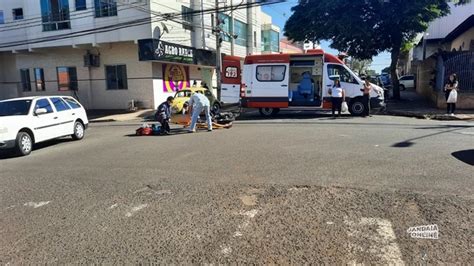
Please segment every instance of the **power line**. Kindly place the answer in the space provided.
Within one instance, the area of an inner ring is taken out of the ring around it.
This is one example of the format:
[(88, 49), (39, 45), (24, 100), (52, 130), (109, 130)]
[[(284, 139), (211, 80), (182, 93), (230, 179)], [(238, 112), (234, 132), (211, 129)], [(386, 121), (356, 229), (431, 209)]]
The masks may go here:
[[(44, 23), (41, 21), (32, 21), (34, 22), (30, 22), (19, 24), (11, 25), (4, 27), (0, 27), (0, 32), (12, 31), (13, 30), (28, 28), (33, 27), (42, 26)], [(82, 16), (74, 16), (74, 18), (70, 19), (69, 20), (69, 21), (90, 17), (94, 17), (95, 15), (93, 11), (91, 14), (84, 13), (80, 14)], [(119, 11), (123, 11), (128, 9), (132, 9), (134, 7), (128, 7), (121, 9), (117, 9), (117, 13)], [(51, 22), (55, 22), (57, 21), (53, 21)]]
[[(172, 19), (179, 16), (183, 16), (196, 13), (203, 14), (217, 11), (216, 7), (210, 9), (196, 10), (191, 12), (171, 13), (160, 14), (161, 18), (157, 20), (154, 20), (158, 15), (153, 18), (145, 18), (124, 22), (117, 24), (96, 28), (64, 34), (27, 40), (19, 41), (12, 42), (0, 43), (0, 48), (4, 48), (45, 42), (49, 42), (53, 41), (66, 39), (70, 38), (81, 37), (87, 35), (106, 32), (147, 24), (154, 22), (164, 21)], [(282, 2), (283, 1), (277, 2), (265, 3), (247, 3), (244, 5), (235, 9), (249, 8), (257, 6), (269, 5)], [(234, 7), (232, 6), (228, 7), (223, 7), (224, 11)], [(222, 8), (218, 9), (222, 11)]]

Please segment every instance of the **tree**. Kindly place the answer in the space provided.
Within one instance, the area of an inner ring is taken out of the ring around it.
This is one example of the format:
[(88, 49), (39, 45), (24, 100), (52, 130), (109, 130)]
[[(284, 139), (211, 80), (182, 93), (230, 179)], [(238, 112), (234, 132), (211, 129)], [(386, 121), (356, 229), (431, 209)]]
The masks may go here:
[(349, 62), (351, 69), (355, 70), (358, 75), (360, 76), (360, 75), (365, 73), (372, 62), (372, 60), (360, 60), (355, 58), (351, 58)]
[(414, 1), (400, 0), (300, 0), (298, 4), (292, 8), (293, 13), (286, 23), (284, 28), (285, 34), (288, 38), (297, 41), (312, 40), (310, 41), (330, 40), (332, 48), (346, 52), (351, 56), (361, 59), (369, 59), (384, 51), (391, 52), (391, 59), (390, 72), (392, 76), (392, 83), (394, 90), (394, 98), (400, 99), (399, 84), (396, 69), (400, 53), (405, 44), (411, 42), (417, 34), (425, 31), (431, 21), (449, 13), (449, 6), (445, 0), (418, 0)]

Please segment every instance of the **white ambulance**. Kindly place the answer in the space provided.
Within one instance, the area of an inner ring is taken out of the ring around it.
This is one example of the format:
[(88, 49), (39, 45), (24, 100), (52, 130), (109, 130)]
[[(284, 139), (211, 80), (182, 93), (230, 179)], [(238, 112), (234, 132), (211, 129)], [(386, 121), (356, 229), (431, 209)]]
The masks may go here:
[[(339, 79), (345, 91), (350, 113), (356, 116), (364, 114), (366, 108), (363, 103), (362, 96), (363, 81), (355, 74), (336, 56), (326, 53), (322, 50), (310, 50), (304, 54), (276, 54), (250, 55), (245, 58), (241, 78), (240, 74), (240, 59), (235, 57), (224, 57), (223, 63), (221, 96), (224, 102), (230, 103), (240, 101), (242, 108), (258, 108), (262, 116), (273, 116), (282, 109), (295, 110), (306, 110), (331, 109), (331, 100), (328, 90), (334, 86), (334, 79)], [(370, 95), (371, 108), (379, 108), (384, 106), (383, 89), (372, 83), (373, 89)], [(238, 84), (241, 79), (241, 85)]]

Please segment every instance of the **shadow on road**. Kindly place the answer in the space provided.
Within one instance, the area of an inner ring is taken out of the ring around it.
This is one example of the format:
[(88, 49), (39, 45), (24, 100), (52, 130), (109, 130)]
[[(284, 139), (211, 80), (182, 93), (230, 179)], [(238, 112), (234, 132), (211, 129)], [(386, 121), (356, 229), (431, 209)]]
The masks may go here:
[[(134, 134), (129, 134), (123, 136), (125, 137), (171, 137), (181, 135), (185, 135), (190, 134), (187, 129), (183, 129), (182, 128), (178, 129), (171, 129), (171, 133), (168, 135), (146, 135), (142, 136)], [(197, 130), (197, 132), (193, 134), (203, 133), (211, 133), (206, 130)], [(220, 129), (218, 130), (222, 130), (224, 129)]]
[[(33, 153), (36, 151), (63, 143), (72, 142), (73, 140), (69, 138), (60, 138), (62, 139), (57, 139), (51, 140), (44, 142), (39, 143), (34, 145), (32, 152)], [(13, 149), (11, 150), (1, 150), (0, 153), (0, 160), (17, 158), (22, 156), (15, 154)]]
[(472, 150), (465, 150), (454, 152), (453, 151), (452, 156), (461, 161), (472, 166), (474, 166), (474, 149), (470, 149)]
[(412, 142), (416, 140), (427, 138), (434, 136), (452, 132), (463, 129), (467, 127), (471, 127), (472, 126), (452, 125), (453, 126), (447, 125), (443, 125), (445, 126), (435, 127), (428, 127), (416, 128), (419, 129), (426, 129), (447, 128), (454, 128), (452, 129), (443, 131), (435, 133), (429, 134), (414, 138), (409, 139), (393, 144), (392, 147), (397, 148), (407, 148), (412, 146), (417, 143)]

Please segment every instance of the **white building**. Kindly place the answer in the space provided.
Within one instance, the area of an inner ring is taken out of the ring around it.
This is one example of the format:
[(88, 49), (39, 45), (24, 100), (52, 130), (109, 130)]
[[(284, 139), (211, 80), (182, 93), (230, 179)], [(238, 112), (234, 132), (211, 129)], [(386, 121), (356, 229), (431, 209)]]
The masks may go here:
[[(216, 35), (212, 32), (216, 28), (215, 9), (215, 0), (6, 0), (1, 0), (0, 5), (0, 99), (24, 96), (62, 94), (75, 96), (89, 109), (126, 109), (131, 100), (138, 101), (143, 107), (153, 108), (177, 90), (191, 85), (194, 80), (215, 84), (215, 59)], [(262, 23), (262, 11), (252, 0), (237, 7), (242, 1), (220, 1), (219, 26), (222, 30), (222, 53), (242, 56), (261, 52), (262, 24), (268, 24), (268, 19)]]

